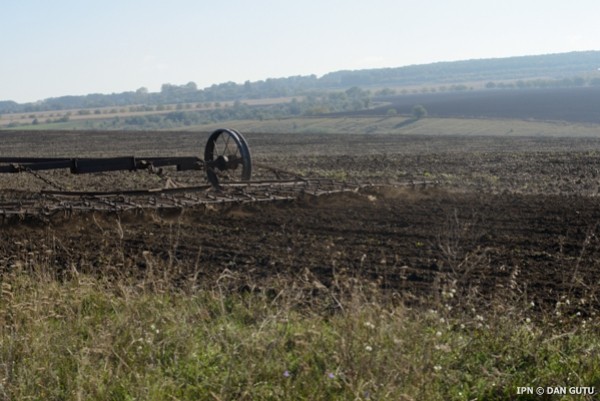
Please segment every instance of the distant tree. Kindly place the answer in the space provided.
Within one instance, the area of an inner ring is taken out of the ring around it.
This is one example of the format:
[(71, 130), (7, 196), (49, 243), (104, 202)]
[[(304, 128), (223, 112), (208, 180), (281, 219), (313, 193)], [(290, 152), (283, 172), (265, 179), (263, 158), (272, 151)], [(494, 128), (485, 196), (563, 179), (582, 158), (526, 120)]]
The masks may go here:
[(196, 91), (198, 90), (196, 82), (190, 81), (183, 87), (188, 91)]
[(455, 85), (451, 85), (450, 88), (451, 91), (463, 91), (470, 90), (468, 89), (470, 88), (463, 84), (459, 84)]
[(161, 93), (164, 94), (169, 94), (173, 92), (176, 88), (176, 86), (168, 83), (166, 83), (161, 85)]
[(380, 90), (375, 92), (375, 95), (378, 96), (390, 96), (396, 94), (396, 91), (392, 89), (388, 88), (384, 88)]
[(302, 106), (299, 101), (295, 98), (294, 97), (290, 103), (289, 108), (289, 110), (290, 114), (295, 115), (300, 115), (302, 112)]
[(423, 118), (427, 116), (428, 113), (426, 109), (423, 105), (417, 104), (419, 105), (415, 105), (412, 109), (412, 115), (414, 119), (418, 120)]

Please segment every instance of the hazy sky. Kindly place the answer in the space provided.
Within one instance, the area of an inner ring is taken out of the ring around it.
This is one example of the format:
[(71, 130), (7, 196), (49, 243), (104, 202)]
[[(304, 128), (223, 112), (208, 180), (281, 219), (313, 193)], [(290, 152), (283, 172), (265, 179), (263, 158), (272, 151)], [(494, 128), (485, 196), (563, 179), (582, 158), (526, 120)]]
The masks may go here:
[(0, 0), (0, 100), (32, 101), (65, 95), (121, 92), (146, 87), (152, 92), (159, 91), (162, 83), (183, 84), (194, 80), (200, 88), (228, 81), (241, 82), (296, 75), (323, 74), (337, 70), (403, 66), (432, 62), (600, 49), (600, 0), (357, 0), (163, 0)]

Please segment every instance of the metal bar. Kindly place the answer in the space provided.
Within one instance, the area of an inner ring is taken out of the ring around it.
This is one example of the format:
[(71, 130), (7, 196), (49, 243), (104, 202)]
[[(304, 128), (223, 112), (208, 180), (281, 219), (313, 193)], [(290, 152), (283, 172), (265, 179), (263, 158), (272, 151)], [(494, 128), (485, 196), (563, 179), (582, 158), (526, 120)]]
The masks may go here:
[(128, 171), (136, 170), (136, 161), (135, 157), (116, 157), (114, 158), (82, 159), (72, 159), (72, 163), (71, 172), (75, 174), (102, 172), (113, 171), (130, 170)]
[(79, 196), (116, 196), (121, 195), (125, 196), (154, 195), (164, 193), (180, 193), (200, 191), (204, 191), (212, 188), (212, 185), (201, 185), (203, 186), (185, 187), (175, 188), (153, 189), (126, 190), (120, 191), (68, 191), (46, 190), (42, 190), (40, 194), (49, 195)]
[(181, 157), (147, 157), (138, 159), (138, 168), (144, 168), (147, 166), (151, 165), (155, 167), (172, 166), (177, 166), (177, 171), (194, 170), (199, 170), (203, 169), (203, 162), (197, 157), (188, 156), (188, 157), (183, 156)]
[(29, 170), (33, 171), (42, 170), (62, 169), (66, 168), (70, 169), (72, 173), (77, 174), (114, 171), (145, 169), (153, 167), (176, 166), (178, 170), (199, 170), (203, 168), (203, 162), (197, 157), (188, 156), (176, 157), (151, 157), (137, 158), (133, 156), (127, 156), (123, 157), (95, 158), (47, 158), (25, 157), (0, 157), (0, 166), (0, 173), (15, 173)]
[(17, 164), (26, 163), (38, 163), (51, 162), (71, 160), (71, 158), (63, 157), (48, 158), (36, 157), (0, 157), (0, 163), (19, 163)]
[(0, 166), (0, 173), (16, 173), (25, 171), (29, 170), (33, 171), (42, 170), (50, 170), (57, 169), (72, 168), (73, 165), (71, 160), (59, 159), (55, 159), (57, 160), (50, 161), (27, 163), (22, 164), (16, 163), (10, 165), (6, 165)]

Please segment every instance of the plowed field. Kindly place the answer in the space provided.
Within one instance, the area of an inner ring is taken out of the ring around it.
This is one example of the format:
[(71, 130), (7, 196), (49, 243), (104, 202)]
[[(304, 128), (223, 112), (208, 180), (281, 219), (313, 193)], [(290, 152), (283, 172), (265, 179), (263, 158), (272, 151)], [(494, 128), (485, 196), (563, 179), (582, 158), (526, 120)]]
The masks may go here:
[[(428, 299), (478, 297), (489, 299), (508, 299), (551, 311), (559, 301), (584, 314), (600, 307), (598, 270), (600, 266), (600, 209), (597, 195), (600, 184), (600, 141), (589, 139), (474, 138), (316, 135), (295, 136), (254, 134), (248, 138), (257, 162), (312, 176), (326, 176), (352, 181), (382, 184), (359, 192), (317, 197), (301, 196), (296, 201), (211, 207), (201, 206), (183, 210), (56, 215), (50, 219), (7, 219), (2, 226), (0, 246), (1, 269), (32, 268), (42, 264), (55, 266), (57, 272), (94, 271), (117, 275), (165, 275), (168, 267), (169, 280), (209, 286), (225, 276), (242, 289), (275, 287), (282, 279), (303, 284), (317, 295), (323, 288), (340, 288), (349, 281), (372, 284), (384, 290), (390, 297), (416, 304)], [(206, 136), (187, 133), (147, 133), (141, 134), (53, 133), (42, 138), (51, 141), (54, 153), (85, 152), (95, 154), (102, 146), (107, 155), (141, 151), (155, 154), (184, 153), (193, 146), (202, 147)], [(52, 180), (80, 185), (141, 187), (158, 185), (157, 179), (147, 173), (126, 173), (73, 177), (63, 172), (44, 173)], [(36, 134), (2, 133), (8, 148), (19, 154), (38, 154), (48, 148)], [(2, 189), (38, 190), (48, 184), (26, 174), (0, 177)], [(426, 179), (433, 183), (425, 187), (394, 187), (395, 183)], [(201, 182), (203, 177), (189, 175), (183, 180)]]

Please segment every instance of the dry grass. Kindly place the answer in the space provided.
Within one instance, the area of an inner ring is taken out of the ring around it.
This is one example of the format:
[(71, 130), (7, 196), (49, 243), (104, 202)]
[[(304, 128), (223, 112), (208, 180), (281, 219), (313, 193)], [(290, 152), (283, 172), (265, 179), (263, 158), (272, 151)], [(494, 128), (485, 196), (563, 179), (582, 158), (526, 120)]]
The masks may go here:
[[(193, 278), (173, 286), (171, 274), (180, 270), (176, 263), (152, 261), (144, 277), (82, 274), (74, 270), (57, 278), (55, 268), (42, 260), (15, 265), (3, 275), (0, 308), (0, 399), (89, 400), (187, 400), (209, 399), (220, 400), (342, 400), (423, 400), (517, 399), (517, 386), (600, 386), (598, 322), (594, 317), (562, 316), (560, 325), (552, 316), (537, 313), (531, 305), (520, 305), (518, 300), (491, 303), (456, 299), (456, 287), (445, 286), (437, 301), (425, 301), (423, 307), (412, 310), (374, 285), (348, 277), (336, 277), (332, 286), (327, 289), (307, 271), (293, 279), (283, 279), (266, 289), (235, 272), (226, 270), (213, 282), (198, 288)], [(107, 257), (108, 263), (116, 263), (120, 256)]]

